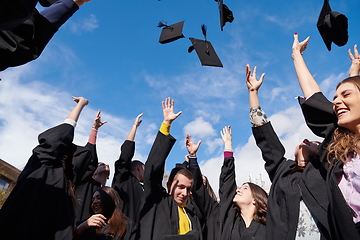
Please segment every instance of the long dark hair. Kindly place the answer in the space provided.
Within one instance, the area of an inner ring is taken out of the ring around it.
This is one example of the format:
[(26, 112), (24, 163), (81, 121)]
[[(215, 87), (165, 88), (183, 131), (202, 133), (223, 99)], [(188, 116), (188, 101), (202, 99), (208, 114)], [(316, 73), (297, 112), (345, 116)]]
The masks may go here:
[[(100, 198), (103, 211), (103, 215), (107, 218), (109, 227), (106, 234), (114, 238), (118, 237), (123, 235), (126, 230), (126, 223), (128, 219), (122, 212), (120, 208), (120, 198), (116, 190), (112, 189), (114, 188), (104, 186), (96, 190), (100, 194)], [(101, 227), (95, 230), (97, 234), (101, 234), (103, 230)], [(90, 212), (93, 216), (94, 212), (90, 206)]]
[(255, 200), (255, 205), (256, 209), (254, 215), (254, 221), (261, 223), (265, 225), (266, 225), (266, 219), (267, 205), (268, 195), (263, 188), (253, 183), (249, 182), (247, 182), (251, 190), (253, 196)]

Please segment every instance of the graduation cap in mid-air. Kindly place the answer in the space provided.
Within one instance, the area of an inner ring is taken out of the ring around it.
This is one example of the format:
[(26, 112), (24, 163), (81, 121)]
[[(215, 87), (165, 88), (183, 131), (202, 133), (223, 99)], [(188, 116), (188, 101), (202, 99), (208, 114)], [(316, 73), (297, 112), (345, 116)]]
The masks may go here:
[(223, 31), (223, 27), (225, 26), (226, 22), (228, 22), (232, 23), (234, 19), (233, 14), (233, 13), (224, 3), (223, 5), (223, 0), (214, 0), (219, 3), (218, 4), (220, 15), (220, 23), (221, 31)]
[(200, 60), (202, 65), (208, 66), (223, 67), (223, 66), (212, 45), (208, 40), (207, 42), (206, 33), (207, 29), (205, 25), (202, 25), (201, 27), (205, 40), (197, 39), (193, 38), (189, 38), (193, 45), (189, 47), (188, 52), (190, 53), (195, 49), (198, 56)]
[(184, 36), (182, 33), (184, 22), (184, 21), (179, 22), (171, 25), (168, 25), (161, 21), (160, 21), (158, 25), (158, 27), (163, 27), (162, 30), (159, 40), (160, 43), (163, 44), (167, 43), (172, 42), (179, 39), (180, 38), (184, 38)]
[(329, 51), (331, 50), (331, 44), (332, 42), (339, 46), (343, 46), (347, 43), (348, 39), (348, 18), (344, 15), (336, 11), (332, 11), (328, 0), (324, 0), (324, 3), (319, 16), (317, 24), (317, 27), (326, 46)]
[(40, 6), (47, 7), (51, 6), (54, 2), (59, 1), (57, 0), (41, 0), (38, 2), (42, 5)]

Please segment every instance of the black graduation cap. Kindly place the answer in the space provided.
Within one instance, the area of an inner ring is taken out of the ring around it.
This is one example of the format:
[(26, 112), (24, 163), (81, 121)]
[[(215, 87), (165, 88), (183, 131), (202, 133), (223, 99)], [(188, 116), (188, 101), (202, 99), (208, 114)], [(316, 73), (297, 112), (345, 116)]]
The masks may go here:
[(44, 7), (48, 7), (50, 6), (55, 2), (59, 0), (40, 0), (39, 3)]
[(232, 11), (224, 4), (223, 5), (223, 0), (214, 0), (219, 3), (218, 4), (220, 15), (220, 23), (221, 31), (223, 31), (223, 27), (225, 26), (226, 22), (228, 22), (232, 23), (234, 19)]
[(212, 45), (206, 38), (206, 27), (207, 26), (203, 25), (201, 27), (205, 40), (197, 39), (193, 38), (189, 38), (193, 45), (189, 47), (188, 52), (190, 53), (195, 49), (198, 56), (200, 60), (202, 65), (208, 66), (223, 67), (223, 66), (214, 49)]
[(317, 26), (322, 38), (325, 43), (328, 50), (330, 51), (332, 42), (339, 46), (343, 46), (347, 43), (348, 39), (348, 18), (344, 15), (336, 11), (332, 11), (328, 0), (324, 0), (324, 3), (318, 19)]
[(180, 38), (184, 38), (184, 35), (182, 34), (183, 24), (184, 26), (184, 21), (179, 22), (171, 25), (167, 25), (164, 23), (160, 21), (158, 25), (158, 27), (163, 27), (162, 30), (159, 41), (162, 44), (168, 43), (179, 39)]

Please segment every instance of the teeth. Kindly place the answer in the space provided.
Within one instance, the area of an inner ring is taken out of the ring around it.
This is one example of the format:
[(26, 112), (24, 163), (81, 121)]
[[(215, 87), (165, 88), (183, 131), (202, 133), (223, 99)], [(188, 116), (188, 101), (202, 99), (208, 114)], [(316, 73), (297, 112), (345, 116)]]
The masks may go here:
[(344, 113), (348, 111), (346, 110), (339, 110), (337, 113), (338, 115)]

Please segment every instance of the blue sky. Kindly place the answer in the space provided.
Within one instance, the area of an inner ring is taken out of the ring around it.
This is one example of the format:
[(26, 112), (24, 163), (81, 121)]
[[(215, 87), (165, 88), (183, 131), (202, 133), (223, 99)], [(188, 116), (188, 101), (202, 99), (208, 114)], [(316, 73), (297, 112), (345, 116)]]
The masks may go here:
[[(178, 162), (182, 162), (185, 154), (184, 141), (186, 132), (191, 134), (196, 141), (203, 140), (198, 156), (204, 174), (208, 176), (212, 185), (217, 189), (222, 159), (223, 146), (219, 132), (226, 125), (232, 125), (237, 179), (239, 185), (248, 180), (250, 175), (253, 181), (258, 182), (261, 174), (266, 187), (271, 184), (265, 172), (261, 155), (252, 138), (248, 114), (248, 96), (245, 84), (245, 64), (258, 67), (258, 73), (266, 72), (265, 80), (260, 92), (261, 105), (268, 115), (287, 150), (287, 157), (292, 159), (295, 146), (305, 138), (316, 139), (306, 127), (295, 97), (301, 95), (291, 58), (291, 48), (294, 32), (298, 33), (301, 40), (311, 35), (310, 43), (304, 55), (310, 70), (326, 95), (332, 97), (335, 84), (347, 76), (350, 63), (346, 50), (360, 43), (360, 35), (358, 30), (360, 1), (354, 0), (337, 0), (330, 3), (333, 10), (345, 14), (349, 19), (349, 41), (345, 46), (339, 47), (333, 44), (331, 53), (327, 50), (316, 27), (317, 19), (324, 1), (305, 0), (301, 1), (240, 1), (228, 0), (223, 2), (233, 11), (235, 20), (220, 31), (217, 3), (212, 0), (193, 1), (149, 0), (144, 1), (94, 0), (83, 5), (54, 36), (39, 59), (25, 65), (0, 72), (0, 148), (0, 158), (21, 169), (24, 167), (33, 147), (37, 144), (37, 135), (44, 130), (61, 122), (74, 105), (70, 96), (85, 96), (90, 102), (83, 113), (76, 129), (75, 143), (85, 146), (97, 109), (101, 109), (103, 118), (109, 122), (99, 130), (97, 148), (100, 161), (109, 163), (113, 171), (113, 164), (119, 155), (119, 149), (136, 116), (144, 111), (143, 124), (137, 129), (135, 158), (145, 161), (162, 119), (161, 101), (170, 95), (175, 101), (175, 111), (183, 111), (182, 115), (175, 121), (170, 132), (178, 140), (167, 161), (166, 168), (170, 169)], [(202, 67), (195, 52), (190, 54), (186, 51), (191, 44), (189, 37), (202, 38), (200, 24), (206, 24), (208, 30), (207, 39), (211, 42), (225, 68)], [(161, 30), (155, 26), (162, 20), (170, 24), (185, 20), (183, 32), (186, 38), (162, 45), (158, 41)]]

